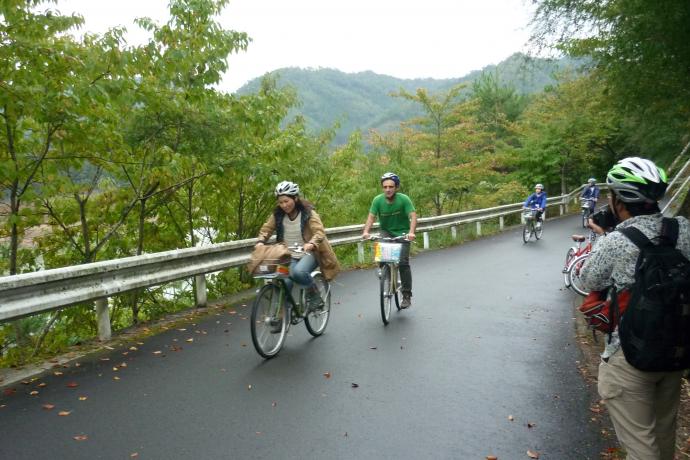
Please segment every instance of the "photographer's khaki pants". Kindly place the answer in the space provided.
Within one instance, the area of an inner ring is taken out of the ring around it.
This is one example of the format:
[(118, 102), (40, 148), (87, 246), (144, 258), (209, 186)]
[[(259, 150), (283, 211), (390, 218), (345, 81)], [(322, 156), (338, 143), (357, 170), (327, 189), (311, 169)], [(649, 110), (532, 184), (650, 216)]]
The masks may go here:
[(605, 362), (602, 360), (599, 367), (598, 382), (598, 390), (605, 403), (615, 429), (618, 440), (626, 451), (628, 460), (673, 460), (675, 448), (676, 418), (680, 399), (680, 386), (682, 371), (672, 372), (642, 372), (628, 364), (621, 348)]

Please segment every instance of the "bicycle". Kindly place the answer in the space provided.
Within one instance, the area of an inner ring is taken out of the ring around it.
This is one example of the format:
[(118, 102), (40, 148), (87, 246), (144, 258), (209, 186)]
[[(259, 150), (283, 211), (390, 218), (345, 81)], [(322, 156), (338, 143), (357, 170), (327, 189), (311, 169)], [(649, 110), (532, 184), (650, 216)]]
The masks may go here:
[[(258, 291), (252, 305), (251, 320), (251, 331), (252, 341), (257, 352), (266, 359), (276, 356), (284, 344), (290, 325), (296, 325), (303, 320), (309, 333), (315, 337), (322, 335), (325, 330), (330, 316), (331, 302), (330, 285), (317, 266), (311, 274), (322, 300), (322, 305), (314, 309), (307, 307), (306, 290), (299, 286), (296, 300), (285, 282), (289, 277), (289, 263), (283, 263), (279, 260), (267, 260), (258, 267), (260, 273), (254, 275), (254, 279), (263, 279), (265, 283)], [(300, 247), (293, 252), (304, 252)]]
[(588, 221), (590, 217), (593, 213), (595, 204), (595, 200), (590, 198), (581, 198), (581, 206), (582, 224), (583, 228), (588, 228)]
[(524, 243), (527, 243), (531, 238), (533, 234), (538, 241), (542, 237), (543, 233), (543, 222), (537, 221), (536, 216), (538, 210), (535, 208), (523, 208), (523, 218), (525, 223), (522, 234)]
[(382, 320), (385, 326), (389, 323), (392, 306), (393, 300), (398, 311), (401, 310), (400, 301), (402, 287), (399, 269), (399, 264), (402, 247), (403, 244), (410, 244), (405, 236), (393, 237), (383, 237), (379, 235), (373, 235), (368, 239), (374, 242), (374, 260), (380, 264), (378, 275), (380, 282), (380, 305)]
[[(582, 285), (580, 277), (580, 271), (592, 248), (592, 245), (596, 237), (596, 233), (591, 231), (589, 237), (582, 235), (572, 235), (571, 238), (578, 244), (568, 249), (564, 267), (562, 271), (564, 275), (564, 282), (567, 288), (571, 288), (580, 295), (586, 296), (588, 292)], [(583, 244), (586, 240), (588, 244)]]

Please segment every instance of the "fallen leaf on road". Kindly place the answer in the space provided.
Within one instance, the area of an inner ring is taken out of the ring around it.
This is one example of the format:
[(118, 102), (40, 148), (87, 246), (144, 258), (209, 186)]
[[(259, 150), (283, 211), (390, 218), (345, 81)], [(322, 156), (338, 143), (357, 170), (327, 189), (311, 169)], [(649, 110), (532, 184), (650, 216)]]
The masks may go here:
[(536, 426), (536, 424), (534, 423), (528, 422), (527, 425), (527, 427), (531, 429), (532, 428)]
[(66, 387), (70, 388), (74, 388), (78, 387), (78, 383), (74, 382), (70, 382), (66, 384)]
[(359, 384), (355, 383), (353, 383), (351, 384), (352, 388), (358, 388), (359, 386)]
[(252, 389), (252, 385), (250, 383), (248, 386), (247, 384), (247, 389), (250, 390)]
[(514, 417), (511, 415), (509, 415), (508, 418), (508, 420), (512, 422), (513, 420), (514, 422)]
[(58, 416), (69, 416), (71, 413), (71, 411), (60, 411), (59, 413), (58, 411)]
[(187, 340), (185, 341), (190, 343), (194, 341), (194, 339), (192, 338), (187, 338), (189, 339), (185, 339)]
[(114, 348), (109, 346), (107, 346), (103, 347), (109, 350), (114, 350)]
[(140, 455), (136, 452), (135, 452), (131, 454), (130, 453), (130, 458), (135, 458), (139, 456)]
[(116, 376), (115, 377), (114, 375), (113, 380), (120, 380), (120, 377)]
[(77, 435), (72, 438), (78, 441), (84, 441), (88, 439), (88, 436), (86, 435)]
[(81, 401), (84, 401), (88, 399), (88, 397), (86, 396), (79, 396), (79, 398), (77, 398)]
[(527, 454), (530, 458), (537, 459), (539, 458), (539, 454), (538, 452), (534, 452), (528, 449)]
[(272, 407), (276, 407), (277, 406), (277, 402), (274, 401), (272, 404)]
[(27, 380), (23, 380), (25, 381), (21, 381), (21, 384), (25, 385), (29, 385), (31, 382)]
[(161, 352), (163, 351), (157, 350), (152, 353), (155, 355), (160, 355), (163, 353)]
[(137, 351), (138, 349), (137, 347), (133, 346), (132, 346), (128, 349), (131, 351)]
[(331, 378), (331, 374), (330, 372), (327, 372), (323, 373), (323, 375), (326, 379), (330, 379)]
[(55, 371), (54, 370), (53, 375), (57, 376), (61, 376), (64, 374), (60, 371)]
[(3, 390), (3, 395), (6, 396), (10, 396), (16, 393), (16, 390), (13, 388), (10, 388)]
[(486, 457), (486, 460), (498, 460), (498, 458), (497, 457), (493, 455), (490, 455)]
[(104, 357), (105, 358), (100, 358), (100, 361), (105, 361), (103, 362), (107, 361), (110, 361), (110, 358)]
[(50, 410), (54, 409), (55, 405), (51, 404), (43, 404), (42, 407), (45, 410)]
[(34, 390), (29, 393), (31, 396), (35, 396), (39, 394), (40, 393), (36, 390)]
[(44, 382), (40, 383), (37, 386), (37, 387), (42, 388), (46, 387), (48, 385)]
[(376, 346), (370, 346), (369, 349), (374, 350), (378, 349), (377, 348)]

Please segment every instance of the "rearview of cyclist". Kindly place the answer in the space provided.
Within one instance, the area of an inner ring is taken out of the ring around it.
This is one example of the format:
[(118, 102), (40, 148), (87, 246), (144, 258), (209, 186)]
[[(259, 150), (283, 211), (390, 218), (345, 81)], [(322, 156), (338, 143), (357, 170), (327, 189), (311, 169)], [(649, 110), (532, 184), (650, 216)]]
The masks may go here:
[[(414, 241), (417, 222), (416, 211), (410, 198), (406, 195), (399, 192), (400, 182), (398, 175), (392, 172), (387, 172), (380, 179), (383, 192), (373, 199), (363, 231), (362, 238), (369, 239), (369, 232), (377, 217), (380, 225), (381, 234), (386, 237), (406, 236), (407, 241)], [(409, 263), (410, 244), (406, 241), (402, 247), (399, 265), (403, 298), (400, 307), (407, 308), (411, 307), (412, 287), (412, 275)]]
[(546, 207), (547, 202), (547, 198), (546, 193), (544, 190), (544, 186), (540, 183), (535, 185), (535, 192), (530, 195), (526, 200), (522, 206), (526, 209), (537, 209), (536, 215), (537, 225), (541, 225), (542, 219), (542, 215)]

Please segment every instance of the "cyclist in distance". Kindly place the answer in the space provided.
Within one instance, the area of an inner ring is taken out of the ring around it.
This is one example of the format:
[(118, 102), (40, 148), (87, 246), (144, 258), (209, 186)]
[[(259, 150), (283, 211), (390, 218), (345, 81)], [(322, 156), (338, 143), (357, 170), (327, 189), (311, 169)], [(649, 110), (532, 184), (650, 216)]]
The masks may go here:
[(325, 230), (320, 218), (311, 203), (299, 197), (300, 191), (298, 184), (288, 181), (282, 181), (276, 186), (274, 193), (277, 199), (277, 206), (259, 231), (257, 246), (265, 244), (275, 231), (277, 242), (286, 244), (289, 249), (298, 246), (305, 252), (293, 252), (290, 268), (290, 279), (286, 280), (289, 288), (293, 287), (291, 281), (295, 281), (306, 288), (308, 306), (313, 309), (319, 307), (322, 300), (310, 274), (319, 265), (325, 278), (330, 281), (336, 276), (339, 270), (339, 264), (332, 248), (326, 237)]
[[(386, 237), (394, 237), (405, 236), (408, 241), (414, 240), (417, 221), (416, 211), (410, 198), (406, 195), (399, 192), (400, 184), (400, 179), (398, 175), (392, 172), (387, 172), (380, 179), (383, 192), (375, 197), (372, 202), (362, 235), (363, 240), (370, 237), (369, 231), (378, 216), (381, 234)], [(403, 297), (400, 307), (407, 308), (411, 307), (412, 287), (412, 275), (409, 262), (410, 244), (406, 242), (402, 247), (399, 265)]]
[(547, 202), (547, 198), (546, 193), (542, 184), (540, 183), (535, 185), (535, 192), (530, 195), (526, 200), (522, 206), (526, 209), (536, 209), (537, 211), (536, 215), (537, 225), (541, 226), (542, 219), (542, 215), (546, 207)]
[(587, 188), (586, 186), (582, 193), (580, 198), (590, 200), (590, 213), (595, 212), (596, 208), (596, 204), (600, 194), (600, 190), (596, 183), (596, 178), (589, 178)]

